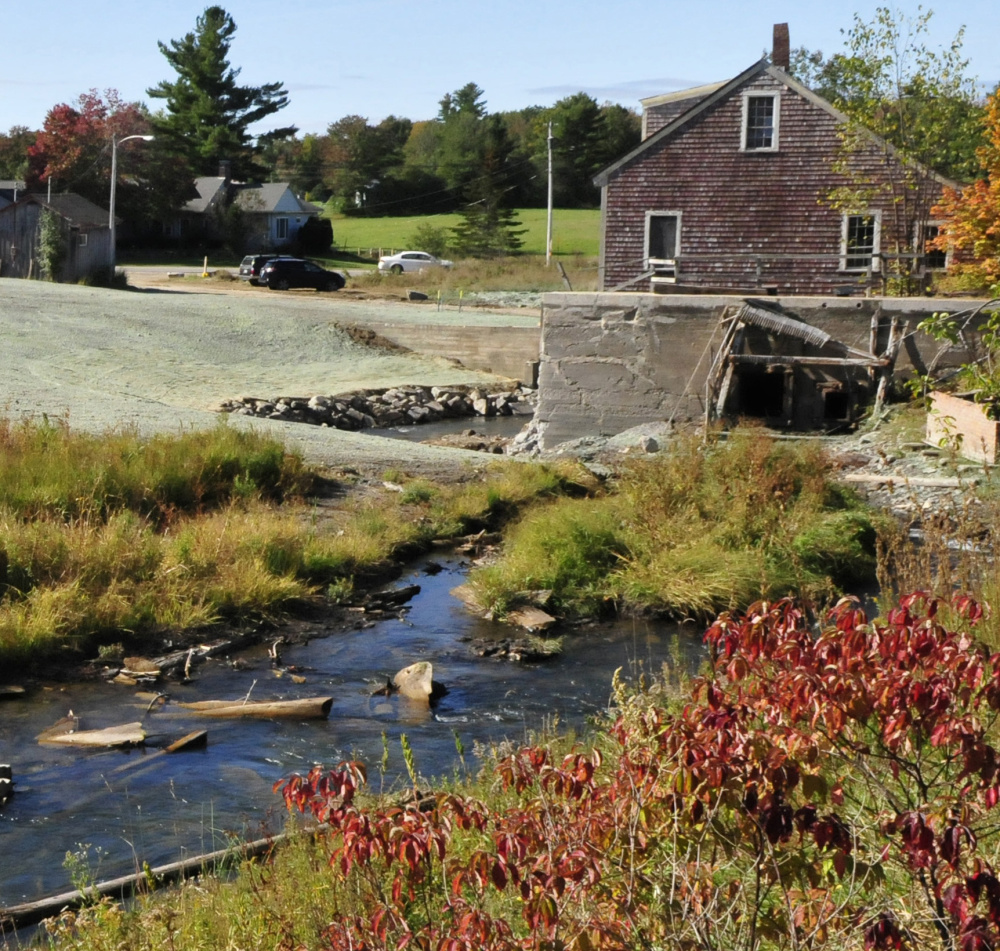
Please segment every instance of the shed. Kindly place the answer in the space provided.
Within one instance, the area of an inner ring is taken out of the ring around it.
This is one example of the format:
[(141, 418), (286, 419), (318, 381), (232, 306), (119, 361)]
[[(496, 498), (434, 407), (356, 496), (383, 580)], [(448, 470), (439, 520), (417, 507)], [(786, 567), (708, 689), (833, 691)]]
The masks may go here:
[(0, 209), (0, 275), (7, 277), (28, 278), (42, 277), (39, 255), (39, 244), (43, 218), (46, 212), (52, 213), (59, 223), (62, 239), (61, 263), (55, 279), (61, 282), (76, 282), (98, 271), (110, 269), (112, 262), (111, 235), (108, 212), (73, 192), (49, 196), (30, 194)]

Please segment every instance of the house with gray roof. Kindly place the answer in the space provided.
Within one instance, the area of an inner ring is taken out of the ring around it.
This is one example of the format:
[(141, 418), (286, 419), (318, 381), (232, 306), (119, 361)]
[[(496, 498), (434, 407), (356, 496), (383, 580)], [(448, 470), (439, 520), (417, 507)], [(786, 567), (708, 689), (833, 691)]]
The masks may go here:
[(320, 208), (296, 196), (289, 183), (246, 184), (231, 181), (224, 162), (218, 176), (199, 177), (194, 181), (198, 196), (186, 202), (177, 220), (166, 229), (170, 237), (199, 236), (221, 239), (225, 232), (223, 217), (228, 208), (235, 207), (245, 214), (245, 251), (278, 250), (291, 245), (307, 220), (320, 214)]

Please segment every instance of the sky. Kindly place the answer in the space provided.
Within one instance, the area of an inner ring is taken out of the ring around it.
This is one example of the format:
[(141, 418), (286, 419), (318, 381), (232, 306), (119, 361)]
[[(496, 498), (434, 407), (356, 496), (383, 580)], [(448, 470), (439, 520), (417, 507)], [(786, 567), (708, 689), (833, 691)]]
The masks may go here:
[[(481, 87), (490, 113), (548, 104), (578, 92), (637, 108), (641, 98), (735, 76), (770, 50), (773, 23), (788, 22), (792, 48), (802, 46), (828, 55), (843, 50), (844, 34), (856, 14), (869, 21), (880, 3), (857, 0), (851, 5), (797, 0), (704, 0), (697, 4), (675, 0), (425, 0), (292, 0), (233, 0), (222, 4), (238, 24), (229, 57), (245, 85), (283, 82), (291, 104), (253, 131), (295, 124), (302, 133), (324, 133), (329, 124), (348, 114), (362, 115), (374, 124), (391, 114), (417, 120), (434, 118), (442, 95), (473, 81)], [(191, 33), (206, 1), (50, 0), (31, 29), (10, 28), (0, 47), (0, 131), (16, 125), (40, 128), (49, 109), (89, 90), (117, 89), (126, 100), (161, 104), (146, 97), (146, 89), (175, 75), (156, 45)], [(934, 9), (927, 44), (933, 48), (949, 45), (963, 24), (967, 28), (963, 47), (972, 74), (988, 92), (1000, 81), (1000, 0), (942, 0)], [(0, 8), (9, 7), (8, 25), (22, 21), (23, 7), (14, 16), (13, 0), (0, 0)], [(917, 14), (916, 2), (895, 5), (905, 17)]]

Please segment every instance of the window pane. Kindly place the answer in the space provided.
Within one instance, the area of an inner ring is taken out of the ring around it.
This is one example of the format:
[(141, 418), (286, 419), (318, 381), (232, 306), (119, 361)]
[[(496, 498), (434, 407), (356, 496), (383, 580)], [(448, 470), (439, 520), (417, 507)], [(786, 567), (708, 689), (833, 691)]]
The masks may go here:
[(649, 228), (649, 258), (671, 259), (677, 255), (677, 242), (678, 218), (674, 215), (655, 215), (650, 217)]
[(773, 147), (774, 121), (774, 97), (749, 97), (747, 107), (746, 150), (768, 149)]
[[(947, 252), (943, 250), (931, 249), (925, 249), (925, 267), (929, 269), (945, 269), (947, 266)], [(939, 226), (935, 225), (925, 225), (924, 230), (924, 235), (925, 243), (937, 238), (939, 234)]]
[(868, 215), (856, 215), (848, 217), (846, 254), (846, 269), (867, 269), (871, 264), (875, 246), (875, 217)]

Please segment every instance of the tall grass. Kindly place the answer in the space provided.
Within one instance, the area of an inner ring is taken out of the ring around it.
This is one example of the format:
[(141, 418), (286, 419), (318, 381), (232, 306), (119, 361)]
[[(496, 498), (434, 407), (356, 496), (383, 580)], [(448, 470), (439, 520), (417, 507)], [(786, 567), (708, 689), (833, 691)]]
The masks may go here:
[(509, 464), (460, 485), (433, 487), (416, 479), (413, 492), (344, 503), (341, 508), (317, 518), (306, 496), (317, 476), (273, 440), (220, 425), (212, 430), (141, 440), (135, 433), (119, 432), (100, 437), (71, 433), (65, 424), (41, 423), (0, 421), (0, 661), (39, 660), (66, 647), (86, 651), (103, 642), (122, 642), (140, 651), (164, 630), (182, 634), (224, 620), (276, 615), (328, 590), (339, 598), (351, 590), (355, 577), (380, 574), (392, 559), (441, 538), (496, 525), (534, 498), (562, 491), (568, 477), (557, 469)]
[(707, 615), (721, 608), (742, 606), (759, 597), (798, 593), (822, 597), (843, 586), (874, 578), (876, 532), (873, 518), (855, 497), (830, 480), (829, 466), (818, 449), (778, 444), (755, 430), (735, 434), (729, 442), (706, 446), (692, 438), (680, 438), (662, 460), (630, 464), (604, 498), (581, 507), (575, 500), (557, 500), (543, 510), (533, 510), (509, 532), (502, 558), (495, 564), (475, 571), (469, 580), (483, 605), (504, 612), (539, 588), (550, 589), (560, 611), (590, 615), (612, 605), (627, 610), (650, 609), (675, 615)]

